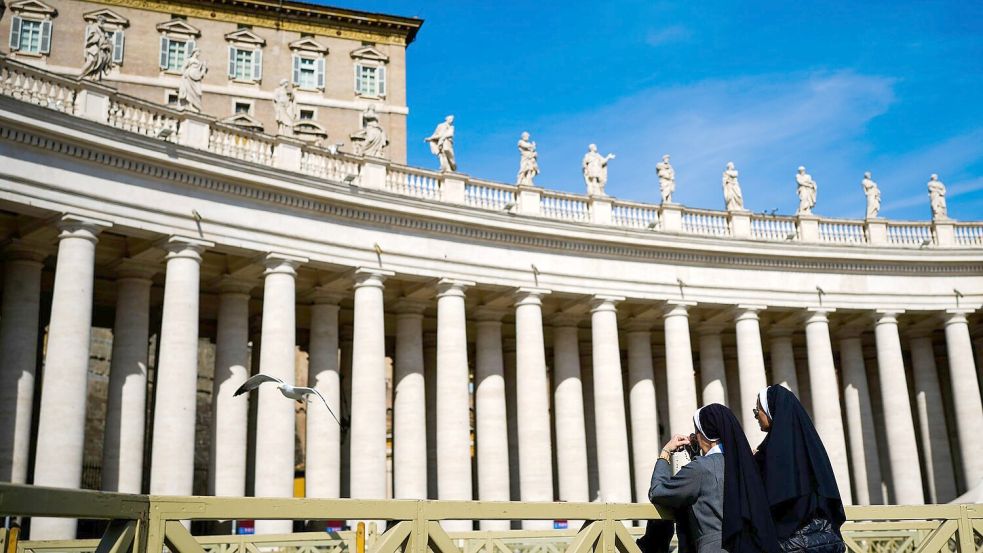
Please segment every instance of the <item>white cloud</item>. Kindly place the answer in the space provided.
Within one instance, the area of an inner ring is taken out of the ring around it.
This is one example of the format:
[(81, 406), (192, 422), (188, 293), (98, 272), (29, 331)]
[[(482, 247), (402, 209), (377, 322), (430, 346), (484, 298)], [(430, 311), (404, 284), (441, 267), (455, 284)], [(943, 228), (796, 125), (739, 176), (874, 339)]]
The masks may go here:
[(690, 32), (687, 27), (680, 25), (674, 25), (663, 28), (650, 30), (646, 35), (645, 42), (650, 46), (660, 46), (669, 43), (686, 40), (690, 37)]

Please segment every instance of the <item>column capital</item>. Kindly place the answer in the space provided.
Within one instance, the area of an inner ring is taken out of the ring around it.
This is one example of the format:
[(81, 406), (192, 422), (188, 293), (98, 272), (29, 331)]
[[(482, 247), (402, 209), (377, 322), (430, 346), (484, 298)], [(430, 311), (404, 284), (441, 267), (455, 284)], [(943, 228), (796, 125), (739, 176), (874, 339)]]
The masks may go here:
[(625, 297), (621, 296), (607, 295), (593, 295), (590, 301), (591, 309), (591, 313), (603, 311), (616, 311), (616, 304), (625, 300)]
[(666, 310), (663, 315), (663, 318), (666, 318), (678, 316), (688, 317), (689, 313), (688, 312), (690, 308), (695, 306), (698, 304), (692, 301), (674, 300), (666, 301)]
[(759, 313), (767, 308), (768, 306), (747, 304), (738, 304), (735, 309), (735, 321), (750, 320), (759, 320)]
[(131, 279), (150, 280), (156, 273), (160, 272), (161, 268), (158, 264), (150, 263), (130, 258), (123, 258), (113, 263), (110, 268), (114, 270), (118, 279)]
[(112, 227), (112, 223), (107, 221), (80, 215), (67, 213), (61, 216), (57, 222), (57, 227), (60, 232), (58, 236), (59, 240), (66, 238), (81, 238), (95, 242), (99, 234), (106, 229)]
[(519, 287), (513, 295), (515, 306), (524, 305), (542, 305), (542, 297), (551, 293), (551, 291), (546, 289), (530, 287)]
[(805, 323), (806, 325), (814, 323), (828, 323), (828, 315), (836, 310), (832, 308), (818, 307), (807, 308), (807, 315), (805, 319)]
[(263, 258), (263, 264), (265, 268), (264, 276), (272, 274), (285, 274), (296, 277), (296, 269), (301, 265), (309, 262), (309, 258), (287, 254), (279, 252), (268, 252)]
[(177, 235), (173, 235), (162, 240), (157, 243), (158, 247), (168, 252), (166, 259), (184, 258), (193, 260), (200, 263), (202, 259), (201, 254), (208, 248), (214, 247), (214, 243), (209, 241)]
[(496, 323), (501, 324), (501, 320), (508, 312), (508, 310), (493, 307), (486, 305), (480, 305), (474, 311), (474, 318), (480, 323)]
[(41, 263), (49, 256), (55, 253), (55, 248), (48, 244), (18, 238), (14, 238), (6, 242), (3, 247), (3, 252), (5, 260), (10, 261), (27, 261)]
[(427, 301), (401, 297), (394, 304), (394, 309), (398, 316), (412, 316), (421, 318), (425, 310), (429, 305)]
[(363, 267), (355, 268), (354, 275), (355, 284), (353, 288), (368, 287), (373, 287), (384, 288), (384, 282), (387, 278), (395, 275), (395, 271), (386, 270), (377, 268)]
[(902, 309), (895, 309), (879, 309), (875, 310), (876, 317), (875, 318), (875, 325), (886, 324), (897, 324), (897, 317), (906, 311)]
[(236, 278), (227, 274), (220, 277), (215, 285), (216, 290), (222, 295), (228, 294), (249, 295), (252, 289), (256, 287), (256, 282)]
[(316, 305), (332, 305), (337, 306), (348, 294), (338, 290), (324, 286), (319, 286), (312, 289), (309, 293), (311, 302)]
[(452, 296), (457, 297), (464, 297), (466, 288), (474, 286), (475, 282), (446, 278), (438, 280), (437, 287), (437, 298)]
[(944, 318), (946, 326), (953, 324), (968, 324), (967, 316), (975, 312), (975, 309), (967, 308), (955, 308), (951, 309), (946, 309)]

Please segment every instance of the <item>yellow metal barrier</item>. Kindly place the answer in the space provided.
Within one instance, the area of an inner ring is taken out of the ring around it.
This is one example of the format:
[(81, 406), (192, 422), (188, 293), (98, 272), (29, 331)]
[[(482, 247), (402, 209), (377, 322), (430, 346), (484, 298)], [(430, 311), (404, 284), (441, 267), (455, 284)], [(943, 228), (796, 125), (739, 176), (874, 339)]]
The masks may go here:
[[(667, 518), (649, 504), (551, 503), (325, 499), (305, 499), (144, 496), (0, 484), (0, 515), (68, 517), (111, 521), (101, 540), (76, 540), (57, 542), (20, 541), (17, 553), (89, 552), (112, 553), (161, 553), (165, 545), (173, 553), (257, 553), (274, 549), (287, 553), (540, 553), (640, 553), (634, 541), (642, 529), (625, 527), (624, 521)], [(983, 505), (929, 505), (848, 507), (843, 533), (849, 550), (854, 553), (910, 552), (915, 553), (983, 553)], [(368, 535), (349, 532), (332, 533), (312, 532), (275, 536), (192, 536), (180, 521), (210, 521), (234, 519), (327, 520), (382, 520), (388, 526), (376, 537), (369, 528)], [(549, 531), (445, 532), (439, 522), (448, 520), (584, 520), (580, 529)]]

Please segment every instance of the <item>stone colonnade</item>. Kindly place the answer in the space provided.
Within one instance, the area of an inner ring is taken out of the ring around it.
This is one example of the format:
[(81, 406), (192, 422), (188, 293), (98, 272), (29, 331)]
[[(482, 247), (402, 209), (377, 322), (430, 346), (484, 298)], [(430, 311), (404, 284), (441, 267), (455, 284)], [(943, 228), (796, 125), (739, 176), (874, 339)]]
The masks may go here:
[[(249, 300), (252, 287), (264, 287), (258, 370), (292, 384), (294, 377), (298, 302), (310, 303), (309, 379), (339, 416), (346, 396), (350, 407), (349, 440), (318, 401), (307, 408), (306, 494), (313, 497), (418, 498), (548, 501), (644, 501), (650, 469), (666, 431), (690, 433), (694, 408), (712, 402), (730, 403), (755, 446), (762, 437), (751, 412), (759, 388), (777, 382), (803, 395), (830, 455), (845, 501), (859, 503), (944, 501), (983, 478), (983, 462), (968, 446), (983, 423), (979, 382), (965, 310), (940, 312), (937, 327), (943, 334), (948, 383), (942, 384), (930, 335), (899, 330), (897, 310), (877, 311), (831, 330), (829, 308), (780, 312), (781, 320), (762, 331), (766, 305), (716, 306), (712, 320), (697, 320), (695, 302), (656, 301), (640, 316), (618, 313), (626, 298), (603, 294), (585, 298), (580, 307), (544, 314), (545, 288), (520, 288), (494, 304), (468, 309), (475, 283), (442, 278), (425, 299), (418, 291), (387, 306), (385, 289), (394, 272), (376, 268), (355, 268), (349, 292), (321, 287), (300, 300), (296, 272), (308, 259), (277, 252), (264, 254), (262, 284), (226, 276), (219, 281), (209, 493), (234, 496), (246, 494), (248, 400), (230, 395), (249, 375)], [(162, 267), (129, 258), (118, 265), (116, 316), (103, 467), (104, 489), (184, 495), (192, 493), (201, 256), (214, 244), (193, 238), (171, 237), (159, 244), (168, 254)], [(80, 487), (96, 245), (107, 223), (68, 215), (61, 219), (33, 469), (33, 483), (47, 486)], [(0, 329), (0, 413), (5, 435), (0, 450), (3, 480), (27, 482), (34, 377), (36, 372), (43, 249), (12, 243), (7, 249)], [(278, 497), (293, 495), (295, 418), (292, 404), (269, 385), (256, 395), (255, 495)], [(152, 435), (143, 436), (152, 277), (157, 272), (165, 273)], [(387, 483), (386, 317), (395, 317), (392, 491)], [(34, 519), (32, 538), (69, 538), (75, 533), (73, 520)], [(340, 303), (351, 298), (354, 307), (350, 333), (340, 325)], [(425, 336), (425, 312), (436, 306), (436, 342)], [(942, 396), (952, 398), (954, 431), (947, 432)], [(289, 532), (289, 524), (269, 521), (256, 526), (260, 532)], [(796, 357), (793, 336), (805, 333), (805, 360)], [(863, 331), (873, 331), (875, 356), (864, 354)], [(504, 320), (514, 316), (515, 344), (503, 336)], [(721, 336), (734, 330), (736, 356)], [(143, 467), (143, 443), (150, 442), (150, 467)], [(877, 447), (878, 423), (882, 425), (887, 449)], [(501, 528), (502, 522), (483, 521), (482, 528)], [(766, 366), (763, 336), (769, 345), (770, 367)], [(139, 484), (149, 469), (149, 491)], [(883, 495), (882, 478), (890, 482), (888, 498)], [(661, 325), (664, 347), (653, 337)], [(908, 368), (902, 344), (912, 352)]]

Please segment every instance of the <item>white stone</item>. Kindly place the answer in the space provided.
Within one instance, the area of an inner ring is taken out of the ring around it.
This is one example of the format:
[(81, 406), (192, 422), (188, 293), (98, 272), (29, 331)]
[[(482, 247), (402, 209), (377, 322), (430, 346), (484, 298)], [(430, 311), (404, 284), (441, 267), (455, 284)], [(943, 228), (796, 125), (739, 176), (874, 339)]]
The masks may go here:
[(805, 172), (805, 167), (799, 166), (796, 177), (797, 189), (797, 193), (799, 200), (799, 204), (796, 215), (812, 215), (812, 209), (816, 206), (817, 185), (810, 175)]
[(672, 202), (672, 195), (676, 189), (675, 176), (675, 172), (670, 163), (670, 156), (666, 153), (656, 167), (657, 175), (659, 179), (659, 183), (661, 199), (663, 204)]
[(553, 322), (553, 348), (554, 354), (553, 371), (554, 417), (555, 421), (556, 451), (561, 452), (556, 458), (558, 487), (558, 496), (561, 501), (576, 502), (586, 502), (590, 500), (588, 481), (588, 469), (584, 388), (581, 373), (578, 332), (575, 320), (559, 318)]
[(953, 418), (956, 422), (964, 479), (967, 485), (983, 480), (983, 461), (973, 445), (979, 440), (979, 433), (983, 426), (983, 406), (973, 361), (972, 349), (966, 315), (966, 310), (952, 310), (947, 314), (945, 329), (954, 412)]
[(957, 494), (949, 440), (941, 391), (932, 340), (930, 334), (912, 335), (908, 341), (910, 346), (918, 430), (922, 452), (921, 459), (925, 468), (927, 499), (928, 503), (944, 503), (952, 500)]
[(932, 174), (927, 185), (930, 200), (930, 204), (933, 220), (948, 220), (946, 198), (946, 187), (939, 179), (937, 174)]
[(393, 494), (395, 499), (427, 499), (427, 456), (426, 411), (422, 326), (425, 303), (403, 299), (397, 304), (396, 329), (396, 346), (393, 393)]
[(627, 427), (625, 414), (624, 393), (618, 335), (616, 303), (624, 299), (612, 296), (594, 296), (592, 303), (591, 318), (593, 366), (593, 391), (595, 430), (598, 455), (597, 460), (601, 502), (631, 502), (631, 490)]
[(539, 168), (537, 159), (538, 155), (535, 142), (530, 140), (530, 136), (528, 132), (523, 132), (517, 145), (520, 155), (520, 167), (517, 176), (517, 185), (522, 186), (534, 186), (533, 178), (539, 173)]
[[(478, 309), (476, 325), (475, 390), (474, 394), (478, 497), (482, 501), (510, 501), (509, 447), (501, 319), (505, 312), (492, 309)], [(481, 520), (480, 530), (507, 530), (511, 527), (509, 521), (493, 520)]]
[(756, 448), (766, 435), (760, 429), (751, 408), (755, 405), (755, 401), (760, 390), (767, 386), (761, 339), (758, 313), (764, 307), (756, 306), (738, 306), (736, 313), (736, 331), (738, 362), (740, 374), (739, 383), (741, 402), (739, 417), (752, 449)]
[(647, 501), (651, 478), (651, 472), (660, 453), (662, 444), (658, 442), (657, 430), (658, 426), (656, 391), (654, 383), (653, 358), (651, 343), (651, 334), (646, 324), (642, 324), (643, 328), (628, 328), (628, 394), (630, 415), (632, 460), (634, 479), (634, 501), (640, 503)]
[[(339, 323), (339, 309), (340, 294), (327, 292), (317, 294), (311, 307), (311, 319), (308, 376), (308, 385), (318, 390), (336, 415), (342, 419)], [(328, 410), (314, 404), (307, 409), (306, 453), (305, 458), (305, 497), (326, 498), (341, 498), (341, 427)]]
[(454, 115), (448, 115), (443, 122), (437, 126), (431, 136), (424, 140), (430, 144), (430, 149), (432, 154), (438, 157), (441, 172), (453, 172), (457, 170), (457, 166), (454, 149)]
[(603, 157), (598, 153), (596, 144), (590, 144), (586, 153), (582, 161), (582, 169), (588, 196), (606, 196), (605, 187), (608, 179), (607, 170), (607, 166), (609, 161), (615, 158), (615, 154), (609, 154)]
[(849, 334), (840, 339), (840, 354), (844, 392), (843, 397), (849, 443), (855, 503), (859, 505), (880, 504), (884, 502), (881, 485), (881, 476), (880, 461), (874, 424), (874, 418), (863, 354), (861, 338)]
[(881, 194), (876, 182), (872, 180), (870, 172), (865, 172), (861, 183), (866, 197), (866, 219), (872, 219), (877, 217), (881, 206)]

